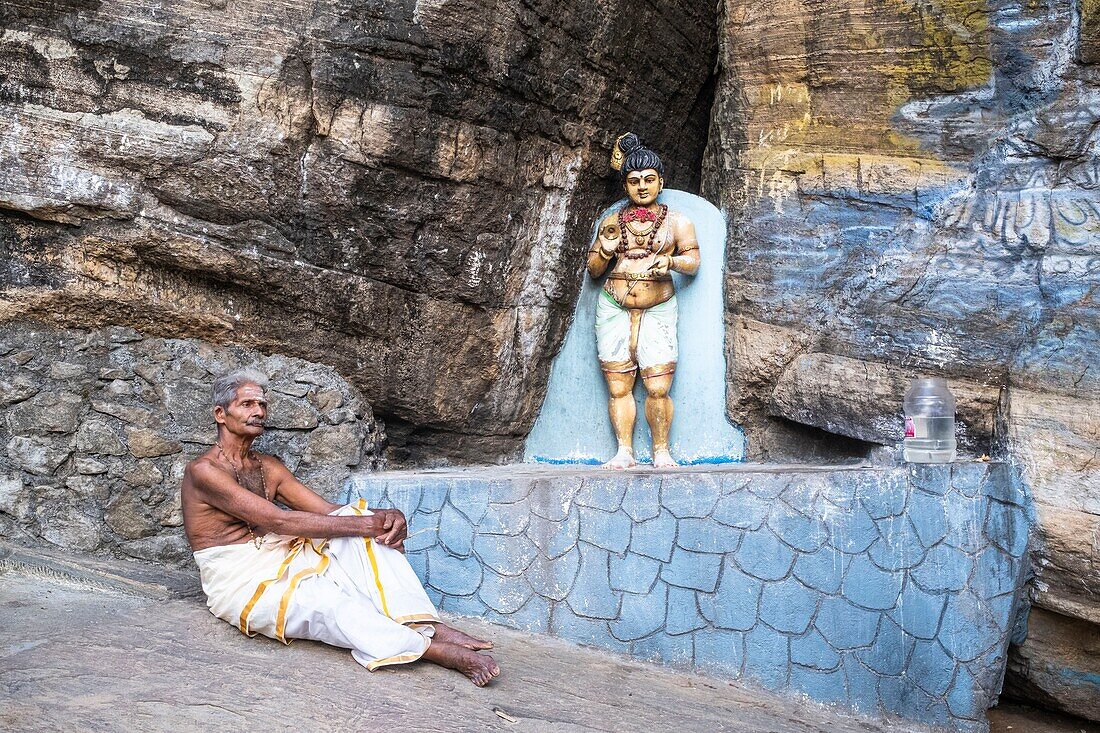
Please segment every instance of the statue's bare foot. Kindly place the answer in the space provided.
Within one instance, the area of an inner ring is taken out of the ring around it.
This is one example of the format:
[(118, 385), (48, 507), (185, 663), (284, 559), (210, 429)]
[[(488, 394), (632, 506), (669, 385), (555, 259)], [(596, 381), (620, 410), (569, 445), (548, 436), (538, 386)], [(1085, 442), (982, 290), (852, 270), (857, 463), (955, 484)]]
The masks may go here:
[(441, 623), (436, 623), (434, 637), (436, 640), (458, 645), (475, 651), (491, 649), (494, 644), (490, 641), (480, 639), (467, 634), (459, 630)]
[(445, 667), (458, 671), (467, 677), (477, 686), (483, 687), (500, 673), (500, 669), (491, 656), (480, 654), (457, 644), (447, 642), (433, 638), (422, 658)]
[(677, 467), (679, 465), (671, 456), (670, 452), (667, 450), (655, 450), (652, 463), (654, 468), (660, 469)]
[(631, 468), (637, 465), (633, 453), (632, 449), (624, 447), (620, 447), (614, 457), (609, 461), (602, 465), (603, 468), (621, 470)]

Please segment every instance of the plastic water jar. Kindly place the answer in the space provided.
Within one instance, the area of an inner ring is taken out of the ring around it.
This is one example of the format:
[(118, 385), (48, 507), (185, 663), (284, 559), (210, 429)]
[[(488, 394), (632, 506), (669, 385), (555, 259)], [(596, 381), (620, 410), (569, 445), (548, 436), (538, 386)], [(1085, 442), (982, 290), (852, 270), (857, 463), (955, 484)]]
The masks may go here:
[(945, 379), (936, 377), (919, 377), (912, 380), (904, 398), (905, 434), (903, 445), (904, 461), (915, 463), (951, 463), (956, 457), (955, 420), (956, 401), (949, 389)]

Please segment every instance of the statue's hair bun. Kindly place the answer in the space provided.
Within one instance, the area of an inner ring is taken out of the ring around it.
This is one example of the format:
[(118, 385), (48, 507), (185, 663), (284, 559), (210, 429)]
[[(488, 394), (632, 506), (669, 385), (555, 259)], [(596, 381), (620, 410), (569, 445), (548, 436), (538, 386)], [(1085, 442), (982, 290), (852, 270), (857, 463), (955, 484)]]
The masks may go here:
[(641, 142), (637, 135), (632, 133), (628, 133), (622, 137), (618, 144), (619, 148), (624, 156), (627, 156), (643, 147)]
[(654, 152), (644, 147), (636, 134), (628, 132), (618, 137), (611, 156), (610, 164), (611, 168), (619, 172), (621, 177), (632, 170), (644, 170), (650, 168), (657, 170), (663, 177), (664, 170), (659, 158)]

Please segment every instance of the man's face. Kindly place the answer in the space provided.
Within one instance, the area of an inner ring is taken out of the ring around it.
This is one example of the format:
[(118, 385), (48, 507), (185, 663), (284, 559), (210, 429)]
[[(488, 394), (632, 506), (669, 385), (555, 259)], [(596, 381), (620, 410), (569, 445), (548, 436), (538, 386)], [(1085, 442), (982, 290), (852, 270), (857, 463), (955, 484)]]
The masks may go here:
[(263, 388), (255, 384), (247, 383), (238, 388), (236, 395), (227, 408), (215, 407), (214, 412), (215, 419), (218, 424), (224, 425), (229, 432), (244, 437), (257, 437), (263, 434), (267, 411), (267, 402)]
[(633, 171), (626, 176), (624, 187), (628, 196), (635, 205), (644, 206), (654, 203), (663, 186), (663, 181), (655, 169), (646, 169), (639, 171)]

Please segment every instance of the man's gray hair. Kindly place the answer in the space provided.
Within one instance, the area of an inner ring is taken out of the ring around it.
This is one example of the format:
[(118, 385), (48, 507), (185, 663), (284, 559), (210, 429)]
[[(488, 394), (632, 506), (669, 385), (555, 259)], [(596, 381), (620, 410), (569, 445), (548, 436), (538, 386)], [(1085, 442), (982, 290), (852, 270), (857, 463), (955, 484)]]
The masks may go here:
[(266, 392), (269, 384), (269, 377), (255, 368), (243, 368), (231, 372), (219, 377), (214, 381), (212, 389), (212, 404), (227, 409), (232, 401), (236, 396), (238, 389), (245, 384), (255, 384)]

